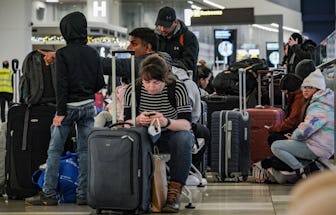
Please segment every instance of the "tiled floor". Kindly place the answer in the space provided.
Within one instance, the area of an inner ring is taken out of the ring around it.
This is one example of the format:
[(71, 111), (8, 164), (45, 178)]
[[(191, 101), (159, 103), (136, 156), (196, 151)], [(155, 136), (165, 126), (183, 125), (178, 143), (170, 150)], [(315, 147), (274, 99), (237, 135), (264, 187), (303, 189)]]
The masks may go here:
[[(287, 206), (289, 199), (289, 193), (293, 186), (289, 185), (272, 185), (240, 182), (242, 183), (210, 183), (205, 187), (201, 188), (195, 187), (190, 187), (192, 193), (195, 209), (184, 209), (188, 199), (184, 197), (182, 199), (183, 203), (179, 214), (198, 215), (217, 215), (221, 214), (234, 215), (285, 215), (287, 211)], [(22, 200), (11, 200), (6, 204), (3, 198), (0, 198), (0, 215), (22, 215), (58, 214), (67, 215), (90, 214), (95, 214), (96, 211), (87, 206), (78, 206), (74, 204), (65, 204), (58, 206), (51, 206), (47, 207), (39, 206), (26, 206)]]

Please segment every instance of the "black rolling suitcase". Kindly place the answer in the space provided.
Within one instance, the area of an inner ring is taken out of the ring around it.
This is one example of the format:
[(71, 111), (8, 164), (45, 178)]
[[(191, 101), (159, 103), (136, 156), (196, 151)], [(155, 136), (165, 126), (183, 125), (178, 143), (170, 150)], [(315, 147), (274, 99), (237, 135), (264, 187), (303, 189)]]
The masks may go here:
[(6, 193), (11, 198), (16, 198), (20, 199), (34, 195), (38, 192), (38, 187), (31, 182), (32, 174), (41, 164), (45, 163), (50, 139), (50, 126), (56, 110), (54, 106), (42, 105), (36, 105), (28, 108), (26, 105), (13, 105), (8, 112), (8, 123), (6, 139), (6, 146), (7, 150), (6, 155)]
[(229, 110), (240, 107), (239, 106), (239, 96), (229, 95), (223, 96), (214, 95), (210, 96), (202, 97), (202, 100), (206, 102), (207, 106), (207, 125), (210, 130), (211, 128), (211, 123), (212, 121), (211, 116), (213, 112), (223, 110)]
[(239, 181), (239, 177), (242, 176), (245, 181), (249, 173), (250, 165), (250, 122), (248, 113), (246, 111), (246, 87), (245, 82), (246, 78), (246, 74), (245, 70), (239, 69), (239, 85), (240, 103), (240, 109), (215, 111), (212, 115), (211, 134), (211, 169), (213, 172), (217, 172), (220, 180), (224, 181), (225, 179)]
[[(152, 149), (152, 145), (145, 127), (137, 127), (115, 129), (113, 128), (96, 128), (89, 134), (88, 141), (88, 204), (99, 213), (103, 210), (109, 210), (137, 214), (150, 211), (151, 197), (151, 179), (153, 172)], [(112, 80), (115, 80), (115, 55), (119, 52), (112, 52)], [(133, 124), (135, 124), (135, 92), (133, 90), (132, 102), (132, 116)], [(132, 90), (135, 89), (134, 82), (134, 68), (132, 70)], [(128, 52), (131, 53), (132, 67), (134, 67), (134, 52)], [(116, 118), (115, 110), (112, 117), (114, 123)], [(115, 82), (112, 87), (115, 90)]]

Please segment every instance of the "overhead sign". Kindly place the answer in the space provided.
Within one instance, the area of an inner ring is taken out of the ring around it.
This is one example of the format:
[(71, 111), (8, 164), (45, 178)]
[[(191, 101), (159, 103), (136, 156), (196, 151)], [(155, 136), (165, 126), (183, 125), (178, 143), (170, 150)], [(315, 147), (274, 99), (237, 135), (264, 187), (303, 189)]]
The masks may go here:
[(213, 9), (193, 10), (193, 12), (191, 18), (191, 25), (218, 25), (239, 24), (253, 24), (254, 22), (254, 8), (230, 8), (228, 9), (219, 10), (217, 9)]
[(222, 65), (230, 65), (234, 62), (236, 61), (236, 46), (237, 30), (235, 29), (214, 29), (214, 39), (215, 51), (214, 49), (215, 64), (219, 66)]

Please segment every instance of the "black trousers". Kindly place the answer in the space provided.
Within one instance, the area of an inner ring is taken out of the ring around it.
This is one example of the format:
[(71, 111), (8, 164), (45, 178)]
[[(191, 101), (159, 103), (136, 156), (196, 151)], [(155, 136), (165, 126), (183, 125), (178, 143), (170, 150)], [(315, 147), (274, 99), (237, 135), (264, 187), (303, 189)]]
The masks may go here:
[(7, 100), (7, 104), (8, 108), (11, 106), (13, 98), (13, 94), (12, 93), (0, 92), (0, 100), (1, 116), (1, 121), (4, 122), (6, 121), (5, 112), (5, 106)]
[(204, 138), (205, 140), (205, 146), (203, 146), (201, 150), (199, 150), (197, 154), (193, 154), (192, 157), (192, 163), (196, 166), (198, 166), (202, 160), (205, 152), (209, 144), (210, 133), (209, 129), (205, 126), (198, 123), (194, 123), (192, 124), (192, 128), (195, 138), (196, 138), (195, 142), (197, 145), (197, 138)]

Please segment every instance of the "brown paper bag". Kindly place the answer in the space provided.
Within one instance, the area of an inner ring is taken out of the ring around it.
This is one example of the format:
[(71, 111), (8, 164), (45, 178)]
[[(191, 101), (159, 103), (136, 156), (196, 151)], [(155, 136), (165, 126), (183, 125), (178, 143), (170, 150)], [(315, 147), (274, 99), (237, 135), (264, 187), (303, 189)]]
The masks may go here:
[(154, 166), (155, 168), (152, 183), (152, 212), (161, 212), (162, 209), (166, 202), (167, 194), (167, 180), (166, 169), (166, 165), (165, 161), (160, 159), (158, 155), (154, 155)]

